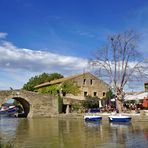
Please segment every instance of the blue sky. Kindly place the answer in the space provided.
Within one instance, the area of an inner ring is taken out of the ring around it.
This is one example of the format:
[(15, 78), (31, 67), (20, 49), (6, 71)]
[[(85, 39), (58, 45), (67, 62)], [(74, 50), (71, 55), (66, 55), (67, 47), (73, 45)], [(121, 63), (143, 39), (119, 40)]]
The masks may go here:
[(118, 32), (125, 31), (132, 28), (142, 33), (142, 36), (140, 42), (140, 50), (146, 54), (148, 54), (148, 2), (147, 0), (12, 0), (0, 0), (0, 52), (0, 89), (10, 89), (8, 87), (21, 88), (25, 82), (27, 82), (29, 78), (37, 74), (44, 72), (52, 73), (53, 72), (58, 72), (64, 75), (69, 75), (81, 72), (85, 69), (87, 69), (87, 59), (91, 57), (91, 52), (101, 46), (106, 40), (108, 35)]

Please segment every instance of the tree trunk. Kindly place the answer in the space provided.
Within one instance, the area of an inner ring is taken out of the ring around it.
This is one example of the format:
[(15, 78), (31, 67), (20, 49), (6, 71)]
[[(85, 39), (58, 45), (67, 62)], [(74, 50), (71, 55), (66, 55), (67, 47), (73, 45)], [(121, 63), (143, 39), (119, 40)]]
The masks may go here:
[(120, 93), (118, 96), (117, 94), (116, 105), (119, 113), (123, 112), (122, 111), (123, 105), (122, 96)]

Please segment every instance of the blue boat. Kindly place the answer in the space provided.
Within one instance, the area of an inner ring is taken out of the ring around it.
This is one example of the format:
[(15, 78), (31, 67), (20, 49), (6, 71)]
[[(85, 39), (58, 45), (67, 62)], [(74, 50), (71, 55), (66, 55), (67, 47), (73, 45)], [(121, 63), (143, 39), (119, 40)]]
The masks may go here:
[(130, 122), (132, 118), (130, 116), (124, 115), (112, 115), (108, 117), (110, 122)]
[(11, 116), (15, 115), (18, 111), (19, 109), (18, 108), (14, 106), (10, 106), (10, 107), (5, 109), (1, 108), (0, 112), (0, 116)]
[(91, 115), (84, 115), (84, 120), (87, 121), (101, 121), (102, 119), (102, 117), (97, 115), (93, 115), (95, 114)]

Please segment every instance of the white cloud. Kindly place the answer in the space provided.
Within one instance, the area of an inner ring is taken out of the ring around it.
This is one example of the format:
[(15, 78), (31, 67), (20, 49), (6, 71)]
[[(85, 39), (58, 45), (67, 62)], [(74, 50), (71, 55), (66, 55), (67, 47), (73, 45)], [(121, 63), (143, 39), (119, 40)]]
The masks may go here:
[(0, 32), (0, 37), (1, 39), (6, 37), (8, 34), (4, 32)]
[(4, 89), (9, 88), (9, 86), (17, 87), (22, 87), (23, 85), (30, 77), (40, 73), (45, 72), (51, 73), (54, 72), (58, 72), (64, 75), (69, 75), (83, 72), (84, 68), (88, 67), (87, 66), (87, 59), (79, 58), (81, 57), (66, 56), (55, 53), (44, 51), (38, 51), (29, 49), (21, 48), (16, 47), (14, 44), (7, 41), (3, 41), (0, 45), (0, 74), (1, 76), (0, 81), (3, 82), (0, 86), (0, 89)]
[[(42, 51), (36, 51), (29, 49), (23, 49), (15, 47), (12, 43), (8, 42), (3, 42), (0, 46), (0, 68), (7, 69), (7, 68), (12, 69), (20, 69), (31, 72), (35, 72), (50, 71), (58, 69), (65, 69), (65, 68), (69, 69), (73, 71), (78, 70), (78, 71), (83, 69), (87, 64), (87, 60), (78, 57), (66, 56), (54, 53)], [(63, 73), (65, 73), (64, 70)]]

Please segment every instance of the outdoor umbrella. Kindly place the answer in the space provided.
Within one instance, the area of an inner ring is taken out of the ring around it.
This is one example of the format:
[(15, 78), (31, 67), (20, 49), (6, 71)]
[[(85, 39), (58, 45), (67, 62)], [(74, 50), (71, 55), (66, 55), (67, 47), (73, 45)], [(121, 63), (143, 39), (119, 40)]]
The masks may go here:
[(144, 108), (148, 107), (148, 103), (147, 102), (146, 97), (144, 97), (143, 102), (143, 107), (146, 107)]
[(129, 95), (125, 95), (124, 100), (127, 101), (133, 100), (138, 101), (139, 100), (143, 100), (143, 98), (148, 96), (148, 92), (144, 92), (144, 93)]

